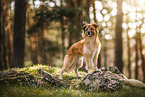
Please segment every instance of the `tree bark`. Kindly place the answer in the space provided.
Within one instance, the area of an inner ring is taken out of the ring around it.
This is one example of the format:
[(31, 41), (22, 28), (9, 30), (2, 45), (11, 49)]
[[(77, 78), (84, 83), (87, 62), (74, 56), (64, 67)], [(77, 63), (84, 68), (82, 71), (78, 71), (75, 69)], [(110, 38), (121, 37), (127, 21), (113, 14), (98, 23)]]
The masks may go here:
[[(128, 78), (131, 78), (131, 54), (130, 41), (129, 32), (128, 31), (130, 30), (129, 26), (127, 30), (127, 48), (128, 60), (127, 59), (128, 63), (128, 74), (129, 74)], [(127, 25), (129, 21), (129, 17), (127, 17)], [(127, 15), (128, 15), (128, 14), (127, 13)]]
[(1, 15), (2, 12), (3, 0), (0, 0), (0, 70), (4, 69), (3, 68), (4, 63), (3, 58), (3, 41), (4, 35), (2, 34), (4, 34), (2, 30), (2, 13)]
[(135, 41), (136, 39), (135, 49), (136, 53), (135, 64), (136, 62), (135, 74), (135, 78), (138, 79), (138, 58), (139, 54), (138, 49), (138, 32), (136, 32)]
[[(129, 74), (129, 77), (128, 78), (131, 78), (131, 60), (130, 59), (131, 59), (130, 38), (127, 31), (128, 74)], [(128, 31), (128, 30), (127, 30)]]
[(9, 66), (11, 62), (11, 52), (12, 54), (11, 50), (12, 48), (10, 44), (10, 22), (9, 15), (8, 11), (9, 9), (7, 4), (8, 2), (4, 0), (1, 0), (1, 6), (0, 4), (1, 8), (1, 20), (0, 24), (1, 22), (1, 26), (0, 28), (1, 28), (0, 32), (1, 30), (0, 35), (0, 61), (1, 61), (0, 63), (2, 67), (1, 69), (5, 69), (10, 67)]
[(14, 47), (13, 52), (13, 58), (12, 67), (23, 67), (24, 65), (24, 60), (25, 50), (24, 52), (25, 48), (25, 31), (26, 17), (27, 1), (28, 0), (15, 0), (15, 6), (14, 21), (14, 33), (13, 40), (14, 38), (13, 42), (14, 40), (13, 47)]
[(38, 64), (38, 58), (37, 60), (38, 54), (38, 52), (37, 47), (38, 49), (37, 42), (38, 42), (36, 38), (37, 37), (36, 33), (32, 33), (30, 36), (30, 43), (31, 55), (31, 59), (33, 64)]
[(93, 4), (93, 10), (94, 18), (94, 22), (97, 23), (96, 15), (95, 2)]
[(123, 0), (117, 0), (117, 14), (116, 21), (115, 36), (115, 64), (122, 73), (123, 67), (123, 61), (122, 59), (123, 55), (122, 57), (123, 53), (122, 40), (122, 21), (123, 17), (122, 10), (122, 4)]
[(139, 45), (139, 50), (141, 55), (142, 65), (143, 77), (143, 81), (145, 84), (145, 58), (143, 54), (143, 50), (142, 46), (143, 48), (141, 36), (141, 32), (138, 33)]

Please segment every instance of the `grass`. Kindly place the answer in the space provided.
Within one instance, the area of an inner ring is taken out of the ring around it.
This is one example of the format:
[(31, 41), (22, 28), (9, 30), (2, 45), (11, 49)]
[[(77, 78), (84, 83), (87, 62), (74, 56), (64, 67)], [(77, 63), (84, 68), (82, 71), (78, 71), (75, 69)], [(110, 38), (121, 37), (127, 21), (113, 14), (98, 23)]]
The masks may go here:
[(43, 89), (35, 87), (13, 86), (9, 86), (11, 87), (0, 87), (2, 88), (1, 90), (1, 94), (0, 92), (1, 97), (145, 97), (145, 91), (143, 90), (142, 90), (135, 88), (126, 87), (122, 90), (114, 92), (88, 92), (81, 90), (70, 88), (69, 89), (63, 88), (47, 88), (47, 89), (45, 88)]
[[(65, 82), (69, 84), (71, 84), (72, 87), (66, 88), (60, 88), (50, 87), (46, 88), (36, 87), (32, 87), (16, 85), (5, 87), (7, 86), (1, 86), (0, 89), (0, 97), (145, 97), (145, 90), (140, 89), (136, 88), (132, 88), (132, 87), (125, 86), (125, 88), (121, 90), (113, 92), (90, 92), (79, 89), (78, 89), (74, 86), (76, 85), (83, 79), (76, 79), (75, 74), (76, 73), (72, 72), (68, 74), (66, 73), (64, 74), (64, 78), (63, 82)], [(19, 68), (15, 69), (18, 71), (22, 71), (33, 74), (33, 75), (38, 76), (43, 76), (36, 73), (39, 68), (42, 68), (48, 72), (57, 76), (60, 71), (60, 68), (56, 67), (50, 67), (46, 65), (37, 65), (30, 67), (26, 67), (18, 69)], [(79, 72), (83, 77), (87, 74), (84, 72), (81, 71)]]

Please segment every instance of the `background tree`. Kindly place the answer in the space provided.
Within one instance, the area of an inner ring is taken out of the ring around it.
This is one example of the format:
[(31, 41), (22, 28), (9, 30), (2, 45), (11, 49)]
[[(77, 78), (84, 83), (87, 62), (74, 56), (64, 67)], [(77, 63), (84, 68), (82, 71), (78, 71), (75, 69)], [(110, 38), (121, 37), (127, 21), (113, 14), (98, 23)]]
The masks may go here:
[[(128, 69), (129, 77), (127, 78), (131, 78), (131, 54), (130, 41), (129, 32), (128, 34), (129, 29), (128, 27), (127, 32), (127, 48), (128, 58), (127, 62), (128, 60)], [(128, 23), (128, 18), (127, 21)]]
[[(30, 54), (32, 62), (32, 64), (38, 64), (38, 58), (37, 60), (38, 54), (38, 47), (37, 42), (38, 40), (37, 33), (31, 32), (33, 33), (29, 34), (30, 48)], [(28, 5), (27, 8), (27, 16), (26, 14), (27, 18), (27, 23), (28, 29), (31, 28), (31, 27), (33, 23), (33, 20), (32, 15), (34, 10), (35, 12), (35, 8), (33, 11), (30, 7), (30, 5)], [(34, 0), (32, 4), (34, 7)]]
[(2, 12), (3, 0), (0, 0), (0, 70), (4, 69), (3, 68), (4, 63), (3, 56), (3, 37), (4, 39), (2, 28), (2, 13), (1, 15)]
[(123, 53), (122, 40), (122, 21), (123, 17), (122, 10), (122, 2), (124, 1), (120, 0), (117, 0), (117, 12), (116, 21), (115, 36), (115, 64), (119, 69), (122, 73), (123, 67), (123, 58), (122, 60), (123, 56), (122, 57)]
[(11, 29), (10, 24), (11, 26), (10, 20), (9, 5), (11, 2), (12, 1), (2, 0), (1, 1), (1, 24), (0, 29), (1, 27), (1, 31), (0, 34), (1, 32), (0, 38), (1, 36), (1, 47), (0, 45), (1, 51), (0, 49), (1, 56), (0, 54), (1, 58), (0, 57), (1, 61), (1, 64), (3, 68), (4, 69), (9, 68), (11, 63), (12, 63), (12, 50), (10, 38), (12, 34), (11, 31)]
[(12, 67), (23, 67), (24, 65), (24, 59), (25, 51), (24, 53), (25, 47), (25, 31), (26, 17), (27, 1), (28, 0), (15, 0), (15, 7), (14, 22), (14, 34), (13, 38), (14, 42), (13, 48), (14, 46), (13, 53), (13, 60)]

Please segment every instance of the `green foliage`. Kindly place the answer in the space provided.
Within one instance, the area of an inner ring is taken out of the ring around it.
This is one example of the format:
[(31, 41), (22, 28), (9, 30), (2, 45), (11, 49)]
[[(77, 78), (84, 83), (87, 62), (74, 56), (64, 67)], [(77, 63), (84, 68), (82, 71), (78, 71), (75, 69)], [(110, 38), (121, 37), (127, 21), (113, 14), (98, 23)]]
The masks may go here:
[(43, 11), (39, 9), (38, 11), (37, 9), (35, 16), (33, 17), (35, 22), (36, 22), (33, 26), (29, 28), (27, 32), (29, 33), (27, 34), (32, 34), (32, 32), (42, 32), (38, 30), (41, 30), (43, 28), (47, 28), (49, 26), (50, 22), (57, 21), (61, 21), (63, 17), (70, 18), (74, 17), (77, 14), (81, 12), (82, 12), (82, 8), (80, 7), (74, 7), (70, 8), (64, 7), (54, 7), (50, 9), (49, 8), (45, 6), (44, 8), (45, 10)]
[[(63, 82), (70, 84), (70, 87), (68, 88), (61, 88), (49, 87), (45, 88), (43, 87), (39, 87), (39, 88), (35, 86), (35, 87), (22, 86), (18, 85), (8, 86), (0, 86), (0, 93), (1, 97), (53, 97), (51, 96), (56, 97), (145, 97), (145, 90), (142, 90), (137, 88), (133, 88), (126, 86), (125, 87), (123, 90), (112, 92), (89, 92), (79, 89), (76, 87), (82, 79), (77, 79), (74, 72), (70, 72), (72, 73), (64, 73), (64, 78)], [(42, 69), (50, 73), (59, 76), (57, 75), (60, 71), (60, 68), (56, 67), (46, 66), (48, 65), (43, 65), (39, 64), (41, 65), (35, 65), (31, 67), (27, 66), (29, 67), (19, 68), (21, 69), (16, 68), (16, 69), (19, 73), (21, 71), (25, 72), (30, 73), (36, 76), (42, 76), (37, 73), (37, 70), (41, 68)], [(85, 72), (79, 71), (80, 75), (82, 75), (83, 77), (87, 74)]]

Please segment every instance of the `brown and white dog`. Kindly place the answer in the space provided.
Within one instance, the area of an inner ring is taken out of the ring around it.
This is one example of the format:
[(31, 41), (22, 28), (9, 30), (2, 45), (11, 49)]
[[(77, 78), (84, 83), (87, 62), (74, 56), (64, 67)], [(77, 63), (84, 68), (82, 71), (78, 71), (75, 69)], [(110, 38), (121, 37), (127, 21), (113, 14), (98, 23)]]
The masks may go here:
[(65, 71), (68, 72), (72, 71), (74, 69), (75, 72), (77, 77), (79, 77), (78, 73), (78, 69), (83, 65), (83, 59), (80, 65), (76, 65), (77, 60), (78, 62), (79, 57), (82, 57), (82, 60), (84, 57), (86, 64), (86, 69), (87, 69), (89, 74), (90, 74), (94, 71), (93, 70), (99, 69), (97, 67), (97, 62), (98, 56), (100, 52), (101, 46), (101, 44), (98, 38), (98, 32), (99, 34), (98, 25), (94, 23), (91, 24), (87, 24), (82, 27), (82, 32), (83, 30), (82, 36), (84, 39), (79, 41), (76, 43), (75, 43), (71, 46), (67, 52), (67, 53), (64, 58), (64, 64), (60, 73), (59, 79), (62, 79), (62, 76)]

